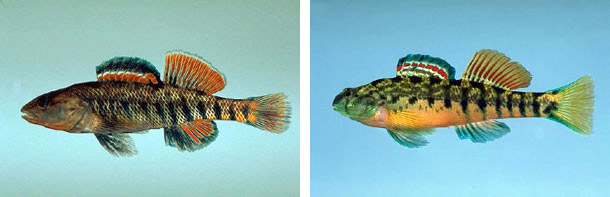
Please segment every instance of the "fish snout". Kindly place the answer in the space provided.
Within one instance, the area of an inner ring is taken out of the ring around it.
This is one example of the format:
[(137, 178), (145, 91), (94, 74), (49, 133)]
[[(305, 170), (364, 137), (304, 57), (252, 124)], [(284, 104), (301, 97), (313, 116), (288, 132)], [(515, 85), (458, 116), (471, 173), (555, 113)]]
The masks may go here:
[(22, 107), (20, 111), (23, 113), (22, 118), (31, 123), (35, 123), (39, 122), (40, 118), (38, 114), (35, 112), (34, 108), (36, 107), (36, 103), (34, 102), (30, 102), (28, 103)]
[(350, 88), (346, 88), (339, 94), (334, 98), (332, 105), (335, 111), (345, 111), (347, 99), (350, 99), (353, 95), (352, 91), (354, 91)]

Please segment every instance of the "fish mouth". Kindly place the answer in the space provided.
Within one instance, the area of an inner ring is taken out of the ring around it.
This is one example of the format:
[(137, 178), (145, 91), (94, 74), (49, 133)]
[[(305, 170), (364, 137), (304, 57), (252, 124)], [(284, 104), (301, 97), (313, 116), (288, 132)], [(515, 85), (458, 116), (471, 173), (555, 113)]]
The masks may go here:
[(24, 109), (23, 109), (20, 111), (24, 114), (21, 117), (27, 121), (31, 123), (37, 124), (39, 121), (39, 117), (32, 113)]

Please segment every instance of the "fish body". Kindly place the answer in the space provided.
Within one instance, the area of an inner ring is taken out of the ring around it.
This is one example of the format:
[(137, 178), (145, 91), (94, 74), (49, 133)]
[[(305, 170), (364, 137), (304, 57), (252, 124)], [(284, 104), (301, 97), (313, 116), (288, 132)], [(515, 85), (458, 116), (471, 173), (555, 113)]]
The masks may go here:
[(490, 50), (482, 50), (477, 52), (460, 81), (453, 78), (454, 69), (442, 59), (425, 55), (413, 54), (399, 60), (396, 77), (376, 80), (368, 84), (354, 88), (348, 88), (338, 95), (333, 102), (334, 109), (343, 115), (369, 126), (385, 128), (396, 141), (408, 147), (417, 147), (428, 144), (423, 135), (432, 133), (434, 128), (454, 126), (460, 139), (469, 139), (475, 142), (485, 142), (499, 138), (510, 131), (505, 124), (493, 119), (532, 117), (548, 118), (559, 122), (584, 135), (591, 135), (591, 120), (593, 104), (593, 83), (591, 78), (587, 76), (563, 87), (545, 92), (520, 92), (513, 89), (528, 87), (532, 76), (520, 65), (499, 52)]
[(135, 147), (128, 133), (142, 133), (150, 129), (164, 128), (164, 132), (166, 144), (177, 148), (182, 151), (194, 151), (205, 147), (216, 138), (218, 131), (214, 120), (226, 120), (244, 123), (275, 133), (281, 133), (287, 129), (290, 110), (283, 94), (273, 94), (242, 99), (223, 98), (212, 94), (224, 88), (225, 82), (224, 77), (202, 58), (183, 51), (170, 51), (166, 57), (165, 79), (161, 82), (159, 74), (150, 63), (142, 59), (130, 57), (117, 57), (102, 63), (97, 69), (98, 81), (81, 83), (41, 95), (22, 107), (23, 117), (29, 122), (53, 129), (74, 133), (93, 133), (103, 147), (113, 155), (128, 156), (136, 153)]
[(118, 130), (125, 133), (132, 133), (152, 129), (162, 128), (200, 119), (211, 120), (230, 120), (246, 123), (255, 122), (256, 116), (250, 109), (256, 109), (257, 102), (253, 99), (232, 99), (209, 95), (202, 91), (185, 89), (171, 85), (154, 85), (116, 81), (101, 81), (76, 84), (60, 91), (68, 91), (82, 99), (91, 107), (88, 117), (67, 132), (76, 133), (112, 133)]

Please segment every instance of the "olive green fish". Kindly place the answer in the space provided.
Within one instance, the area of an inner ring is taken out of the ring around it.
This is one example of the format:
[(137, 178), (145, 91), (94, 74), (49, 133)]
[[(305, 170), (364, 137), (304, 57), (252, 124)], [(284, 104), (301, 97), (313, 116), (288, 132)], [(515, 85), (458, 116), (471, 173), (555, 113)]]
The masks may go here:
[(469, 139), (473, 142), (482, 143), (499, 138), (510, 131), (508, 126), (494, 119), (529, 117), (541, 117), (550, 119), (565, 125), (579, 134), (588, 135), (592, 134), (593, 82), (591, 77), (585, 76), (565, 86), (545, 92), (521, 92), (512, 90), (528, 87), (532, 76), (519, 63), (512, 61), (503, 54), (493, 50), (484, 49), (476, 53), (466, 68), (461, 80), (454, 79), (455, 69), (442, 59), (420, 54), (410, 54), (398, 61), (396, 77), (376, 80), (360, 87), (344, 89), (333, 101), (334, 110), (345, 116), (369, 126), (385, 128), (393, 139), (400, 144), (410, 148), (423, 146), (428, 143), (423, 136), (432, 133), (434, 128), (454, 126), (460, 139)]
[(96, 68), (97, 81), (77, 84), (41, 95), (25, 105), (21, 110), (26, 121), (49, 128), (74, 133), (93, 133), (104, 148), (110, 153), (116, 156), (130, 156), (137, 153), (133, 141), (127, 133), (143, 133), (150, 129), (164, 128), (165, 143), (182, 151), (196, 151), (208, 145), (219, 135), (215, 120), (227, 120), (240, 122), (275, 133), (281, 133), (289, 127), (290, 108), (282, 93), (242, 99), (232, 99), (211, 95), (225, 88), (225, 77), (206, 61), (198, 56), (184, 51), (171, 51), (166, 54), (164, 80), (161, 82), (159, 73), (152, 64), (145, 60), (134, 57), (116, 57), (104, 62)]

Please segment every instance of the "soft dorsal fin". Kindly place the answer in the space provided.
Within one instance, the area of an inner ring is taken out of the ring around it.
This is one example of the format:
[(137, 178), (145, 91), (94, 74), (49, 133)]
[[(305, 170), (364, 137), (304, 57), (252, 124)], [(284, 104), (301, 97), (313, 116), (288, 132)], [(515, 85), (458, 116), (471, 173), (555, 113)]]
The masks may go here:
[(443, 79), (454, 79), (455, 69), (443, 59), (427, 55), (415, 54), (410, 54), (405, 57), (399, 59), (397, 67), (397, 76), (434, 76)]
[(168, 84), (172, 84), (183, 88), (199, 90), (206, 92), (208, 94), (212, 94), (221, 90), (225, 87), (226, 83), (225, 78), (222, 74), (212, 67), (210, 63), (201, 58), (196, 55), (184, 51), (177, 50), (171, 51), (166, 54), (165, 62), (166, 64), (164, 78), (164, 82)]
[(103, 62), (103, 63), (96, 67), (96, 73), (98, 81), (118, 81), (137, 82), (147, 84), (151, 83), (153, 84), (157, 84), (161, 83), (159, 73), (151, 63), (143, 59), (135, 57), (115, 57), (111, 59)]
[(531, 75), (523, 66), (516, 62), (512, 61), (507, 57), (505, 55), (494, 50), (484, 49), (477, 52), (472, 59), (466, 69), (461, 80), (465, 80), (494, 85), (508, 90), (512, 90), (520, 88), (524, 88), (529, 86), (531, 79)]

